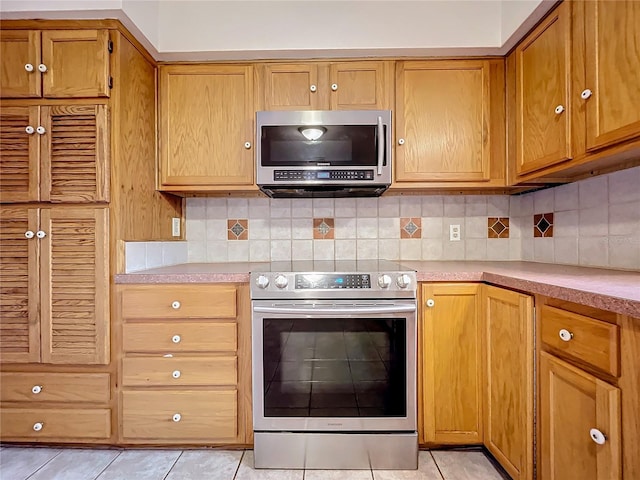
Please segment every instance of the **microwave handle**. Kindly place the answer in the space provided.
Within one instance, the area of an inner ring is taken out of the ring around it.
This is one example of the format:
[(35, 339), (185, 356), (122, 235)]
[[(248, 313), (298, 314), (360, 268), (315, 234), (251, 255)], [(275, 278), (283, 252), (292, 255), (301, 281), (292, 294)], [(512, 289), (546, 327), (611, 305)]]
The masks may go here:
[(377, 175), (382, 175), (383, 161), (384, 161), (385, 145), (384, 130), (382, 117), (378, 115), (377, 126), (378, 146), (378, 150)]

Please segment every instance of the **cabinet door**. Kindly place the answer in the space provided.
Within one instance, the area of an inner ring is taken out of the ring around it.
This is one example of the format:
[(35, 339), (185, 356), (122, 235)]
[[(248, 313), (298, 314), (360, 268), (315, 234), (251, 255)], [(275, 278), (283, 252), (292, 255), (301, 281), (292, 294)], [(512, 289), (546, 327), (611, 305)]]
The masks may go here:
[(326, 86), (318, 86), (318, 64), (264, 64), (259, 67), (261, 75), (260, 86), (263, 105), (263, 110), (316, 110), (326, 108), (325, 102), (327, 95)]
[(218, 187), (225, 190), (231, 185), (249, 185), (253, 184), (254, 158), (253, 152), (254, 126), (253, 75), (251, 66), (245, 65), (211, 66), (176, 66), (162, 67), (160, 75), (160, 117), (162, 122), (161, 137), (161, 181), (163, 186), (181, 186), (196, 189), (214, 190)]
[(640, 2), (633, 0), (614, 1), (598, 1), (585, 2), (585, 55), (586, 81), (583, 88), (591, 90), (592, 95), (585, 100), (577, 99), (578, 102), (585, 102), (586, 112), (586, 142), (587, 150), (593, 150), (635, 137), (640, 136), (640, 56)]
[[(540, 352), (541, 436), (541, 479), (548, 480), (580, 479), (585, 480), (616, 480), (621, 478), (620, 390), (544, 352)], [(593, 429), (597, 429), (606, 439), (603, 444), (597, 444), (592, 437)]]
[(396, 88), (396, 134), (398, 141), (395, 150), (396, 156), (395, 178), (397, 182), (417, 181), (489, 181), (489, 158), (490, 152), (489, 137), (490, 100), (489, 83), (489, 62), (471, 60), (467, 61), (414, 61), (398, 62)]
[(41, 287), (42, 361), (46, 363), (65, 364), (107, 364), (109, 360), (109, 284), (108, 251), (109, 239), (107, 209), (80, 208), (53, 208), (41, 210), (41, 230), (47, 235), (41, 239)]
[(544, 167), (556, 164), (571, 158), (571, 126), (569, 109), (571, 60), (571, 2), (564, 2), (516, 48), (516, 153), (517, 157), (516, 172), (521, 175)]
[(47, 71), (43, 75), (43, 96), (54, 98), (97, 97), (109, 97), (109, 35), (108, 30), (50, 30), (42, 32), (42, 62), (46, 67)]
[(390, 93), (392, 89), (392, 80), (390, 76), (392, 62), (354, 62), (334, 63), (330, 64), (330, 106), (332, 110), (377, 110), (390, 109)]
[(96, 202), (109, 200), (109, 143), (107, 109), (106, 105), (69, 105), (65, 106), (41, 106), (42, 125), (46, 131), (41, 137), (41, 187), (40, 197), (42, 201), (61, 202)]
[(5, 362), (27, 363), (40, 361), (40, 332), (38, 304), (39, 295), (38, 256), (38, 248), (39, 242), (35, 234), (38, 228), (38, 212), (36, 208), (10, 207), (1, 207), (0, 212), (0, 359)]
[(31, 30), (1, 30), (0, 35), (0, 59), (0, 97), (5, 98), (14, 98), (41, 97), (41, 75), (38, 69), (41, 59), (41, 51), (40, 32)]
[(441, 444), (482, 444), (482, 394), (481, 303), (478, 284), (429, 284), (422, 287), (423, 308), (423, 333), (421, 350), (423, 355), (423, 399), (424, 437), (426, 442)]
[(39, 165), (39, 143), (41, 135), (34, 131), (40, 125), (39, 114), (39, 106), (1, 106), (0, 111), (0, 203), (38, 201), (39, 197), (40, 170)]
[(533, 373), (534, 369), (533, 350), (533, 306), (531, 297), (519, 293), (490, 286), (485, 286), (486, 388), (484, 411), (484, 426), (485, 444), (488, 449), (514, 480), (530, 480), (533, 476)]

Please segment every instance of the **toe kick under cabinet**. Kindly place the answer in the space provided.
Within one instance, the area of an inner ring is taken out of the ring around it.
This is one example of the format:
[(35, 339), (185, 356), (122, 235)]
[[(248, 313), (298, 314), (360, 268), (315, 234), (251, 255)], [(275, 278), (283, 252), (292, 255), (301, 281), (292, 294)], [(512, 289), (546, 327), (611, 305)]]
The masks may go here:
[(119, 382), (120, 442), (126, 444), (170, 444), (215, 445), (247, 444), (251, 442), (250, 353), (250, 309), (247, 286), (235, 284), (185, 284), (181, 285), (119, 285), (121, 348)]

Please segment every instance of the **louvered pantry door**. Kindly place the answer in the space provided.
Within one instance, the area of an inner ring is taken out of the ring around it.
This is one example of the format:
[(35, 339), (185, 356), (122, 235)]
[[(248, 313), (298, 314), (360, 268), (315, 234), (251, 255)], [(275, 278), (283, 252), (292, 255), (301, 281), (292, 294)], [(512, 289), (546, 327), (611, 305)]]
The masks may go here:
[(41, 137), (41, 187), (40, 196), (42, 201), (61, 202), (98, 202), (109, 201), (109, 139), (107, 105), (68, 105), (66, 106), (41, 106), (41, 120), (46, 132)]
[(108, 364), (109, 340), (108, 209), (82, 208), (61, 208), (41, 209), (40, 227), (47, 235), (41, 240), (41, 346), (43, 363), (64, 364)]
[(0, 203), (11, 203), (37, 201), (39, 193), (39, 142), (41, 135), (35, 131), (39, 125), (39, 106), (9, 106), (1, 105), (0, 110)]
[(39, 287), (38, 268), (38, 251), (39, 243), (36, 235), (38, 224), (38, 209), (34, 208), (3, 206), (0, 210), (0, 360), (9, 363), (23, 363), (38, 362), (40, 358), (40, 327), (38, 313)]

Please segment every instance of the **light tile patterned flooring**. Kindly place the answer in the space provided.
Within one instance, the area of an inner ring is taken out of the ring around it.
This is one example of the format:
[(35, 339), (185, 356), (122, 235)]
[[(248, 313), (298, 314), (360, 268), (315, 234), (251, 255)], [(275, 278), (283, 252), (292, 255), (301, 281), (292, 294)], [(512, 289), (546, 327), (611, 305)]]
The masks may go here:
[(392, 471), (381, 470), (333, 471), (307, 470), (254, 470), (253, 465), (253, 454), (252, 450), (240, 451), (216, 450), (157, 450), (118, 449), (108, 450), (88, 449), (24, 447), (3, 446), (0, 450), (0, 480), (313, 480), (500, 480), (504, 478), (481, 451), (420, 451), (418, 470)]

